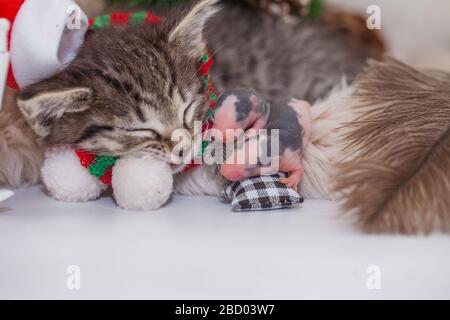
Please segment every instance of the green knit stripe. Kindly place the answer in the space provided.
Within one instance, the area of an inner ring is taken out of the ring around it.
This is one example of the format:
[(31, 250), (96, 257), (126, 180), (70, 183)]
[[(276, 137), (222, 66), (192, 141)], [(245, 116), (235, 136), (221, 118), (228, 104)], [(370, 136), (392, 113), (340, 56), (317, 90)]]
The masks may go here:
[(111, 20), (109, 15), (101, 15), (103, 16), (99, 16), (94, 19), (94, 23), (92, 24), (90, 28), (93, 29), (99, 29), (103, 28), (108, 27), (111, 25)]
[(210, 79), (209, 76), (205, 76), (203, 79), (203, 82), (206, 88), (208, 88)]
[(92, 164), (88, 167), (90, 174), (100, 179), (106, 172), (109, 168), (115, 164), (118, 159), (118, 157), (110, 156), (97, 156)]
[(142, 24), (146, 21), (148, 13), (144, 11), (139, 11), (141, 12), (136, 12), (131, 15), (130, 19), (130, 23), (133, 24)]
[(207, 112), (206, 116), (206, 120), (208, 120), (213, 119), (214, 115), (214, 111), (211, 109), (210, 108)]
[(309, 18), (318, 18), (321, 16), (322, 10), (322, 4), (321, 0), (311, 0), (309, 4), (309, 8), (308, 15)]
[(200, 157), (204, 155), (206, 150), (210, 143), (210, 141), (202, 141), (201, 147), (201, 151), (200, 149), (198, 156)]
[(204, 54), (203, 56), (202, 54), (201, 61), (204, 63), (208, 62), (209, 58), (209, 55), (208, 54)]

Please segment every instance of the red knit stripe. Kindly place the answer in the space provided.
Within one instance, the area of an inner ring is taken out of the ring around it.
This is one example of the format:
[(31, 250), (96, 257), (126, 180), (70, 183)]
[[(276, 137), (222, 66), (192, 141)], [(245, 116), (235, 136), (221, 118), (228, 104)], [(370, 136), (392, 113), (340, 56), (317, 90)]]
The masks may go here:
[(162, 22), (162, 18), (157, 16), (150, 12), (148, 12), (146, 22), (152, 24), (160, 24)]
[(209, 71), (213, 64), (213, 59), (210, 58), (206, 63), (202, 64), (202, 65), (199, 71), (200, 73), (200, 75), (205, 76), (209, 73)]
[(112, 183), (112, 173), (113, 167), (110, 167), (100, 179), (101, 182), (106, 185), (111, 185)]
[(95, 155), (94, 154), (84, 150), (75, 150), (76, 155), (77, 155), (80, 160), (81, 165), (86, 168), (87, 168), (93, 163), (95, 159)]
[[(17, 0), (15, 1), (9, 1), (11, 2), (2, 1), (2, 8), (1, 16), (9, 20), (11, 25), (11, 27), (8, 33), (8, 49), (10, 49), (11, 41), (11, 33), (14, 21), (15, 21), (17, 14), (24, 2), (24, 0)], [(13, 89), (17, 90), (18, 86), (16, 81), (10, 63), (7, 78), (7, 86)]]
[(7, 86), (15, 90), (17, 90), (18, 89), (18, 85), (14, 77), (13, 71), (10, 63), (9, 68), (9, 69), (7, 77)]
[(111, 14), (111, 24), (114, 25), (127, 25), (129, 20), (129, 14), (125, 12), (116, 12)]

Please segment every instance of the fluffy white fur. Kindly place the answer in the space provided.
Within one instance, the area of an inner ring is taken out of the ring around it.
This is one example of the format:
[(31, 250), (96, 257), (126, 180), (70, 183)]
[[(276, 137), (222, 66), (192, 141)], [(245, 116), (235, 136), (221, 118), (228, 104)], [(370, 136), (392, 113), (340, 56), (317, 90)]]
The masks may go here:
[(150, 158), (140, 158), (127, 156), (120, 159), (114, 166), (113, 173), (112, 184), (116, 201), (119, 206), (125, 209), (134, 210), (154, 210), (159, 208), (167, 202), (173, 190), (173, 177), (171, 169), (169, 165), (163, 162)]
[(215, 173), (215, 168), (206, 166), (199, 166), (192, 169), (188, 172), (179, 174), (175, 176), (175, 188), (174, 193), (182, 195), (206, 195), (215, 196), (220, 195), (223, 190), (224, 185), (225, 181), (221, 179), (217, 173)]
[(342, 125), (352, 120), (355, 114), (351, 111), (353, 87), (348, 87), (344, 79), (341, 84), (333, 89), (327, 98), (316, 102), (312, 107), (312, 123), (313, 123), (310, 142), (305, 151), (303, 162), (305, 172), (305, 176), (300, 186), (300, 194), (306, 198), (325, 199), (334, 200), (338, 199), (338, 195), (333, 192), (333, 180), (336, 175), (336, 164), (343, 159), (343, 144), (341, 139), (343, 132)]
[(85, 168), (81, 166), (79, 159), (71, 149), (64, 147), (47, 149), (44, 163), (41, 171), (42, 175), (42, 179), (45, 186), (50, 195), (56, 199), (67, 202), (84, 202), (94, 200), (98, 198), (105, 187), (100, 181), (91, 175)]

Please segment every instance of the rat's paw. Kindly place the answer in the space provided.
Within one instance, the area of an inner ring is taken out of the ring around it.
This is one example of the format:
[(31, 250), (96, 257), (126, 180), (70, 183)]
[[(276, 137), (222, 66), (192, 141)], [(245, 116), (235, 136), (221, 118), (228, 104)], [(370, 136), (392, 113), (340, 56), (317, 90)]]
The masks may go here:
[(88, 172), (80, 163), (79, 159), (72, 149), (65, 147), (47, 149), (44, 163), (41, 170), (43, 182), (50, 195), (57, 200), (68, 202), (84, 202), (97, 199), (100, 195), (102, 191), (106, 189), (106, 186)]
[(304, 174), (304, 170), (302, 166), (288, 173), (290, 175), (286, 178), (280, 179), (280, 182), (284, 184), (288, 187), (294, 189), (297, 193), (300, 182), (303, 180)]
[(294, 189), (292, 190), (298, 191), (298, 186), (299, 182), (294, 179), (290, 178), (286, 178), (280, 179), (280, 182), (284, 184), (288, 187)]
[(119, 206), (125, 209), (134, 210), (142, 210), (146, 211), (158, 209), (168, 201), (173, 189), (173, 177), (171, 169), (168, 164), (149, 157), (147, 158), (139, 158), (129, 156), (119, 159), (113, 168), (112, 184), (116, 201)]

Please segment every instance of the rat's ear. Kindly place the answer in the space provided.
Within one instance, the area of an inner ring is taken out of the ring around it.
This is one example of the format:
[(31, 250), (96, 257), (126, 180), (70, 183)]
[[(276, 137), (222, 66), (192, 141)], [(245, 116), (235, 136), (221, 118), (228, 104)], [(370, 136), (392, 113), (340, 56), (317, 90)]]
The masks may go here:
[(169, 36), (169, 41), (178, 44), (192, 57), (199, 58), (205, 51), (205, 43), (203, 35), (203, 30), (207, 21), (210, 18), (220, 10), (219, 6), (217, 4), (218, 0), (202, 0), (197, 4), (177, 23), (172, 27)]
[(74, 113), (83, 111), (89, 108), (90, 102), (92, 95), (92, 89), (83, 87), (77, 88), (65, 88), (57, 90), (50, 90), (41, 88), (38, 83), (37, 85), (32, 85), (19, 92), (17, 99), (18, 105), (22, 113), (29, 124), (36, 134), (42, 137), (46, 137), (50, 133), (50, 129), (57, 120), (62, 117), (64, 113)]

